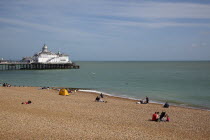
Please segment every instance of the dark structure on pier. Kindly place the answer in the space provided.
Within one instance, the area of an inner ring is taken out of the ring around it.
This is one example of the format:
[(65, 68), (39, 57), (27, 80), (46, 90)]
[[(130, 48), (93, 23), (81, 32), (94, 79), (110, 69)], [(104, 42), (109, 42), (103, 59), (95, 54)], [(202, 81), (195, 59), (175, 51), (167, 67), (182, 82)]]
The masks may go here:
[(79, 69), (80, 67), (74, 63), (70, 63), (58, 64), (54, 64), (46, 63), (48, 64), (40, 63), (30, 63), (16, 62), (12, 62), (6, 63), (8, 62), (1, 63), (0, 61), (0, 70), (38, 70), (55, 69)]

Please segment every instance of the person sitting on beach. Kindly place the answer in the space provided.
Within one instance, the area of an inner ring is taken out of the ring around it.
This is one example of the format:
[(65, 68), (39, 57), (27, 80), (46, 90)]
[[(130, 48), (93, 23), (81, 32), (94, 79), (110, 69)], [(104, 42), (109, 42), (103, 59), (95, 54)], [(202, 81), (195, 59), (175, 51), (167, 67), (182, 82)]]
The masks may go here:
[(166, 112), (162, 112), (159, 119), (161, 121), (164, 121), (162, 120), (163, 118), (164, 117), (165, 117)]
[(149, 103), (149, 99), (146, 95), (146, 100), (144, 101), (145, 100), (140, 100), (140, 101), (136, 103), (139, 104), (145, 104)]
[(168, 114), (164, 115), (166, 116), (166, 121), (169, 122), (170, 120), (169, 115)]
[(100, 102), (104, 102), (104, 100), (100, 98), (99, 101)]
[(159, 112), (155, 112), (152, 116), (152, 121), (159, 121)]
[(140, 100), (140, 103), (143, 104), (147, 104), (146, 100), (145, 102), (142, 100)]
[(33, 103), (29, 100), (28, 102), (23, 102), (20, 104), (29, 104)]
[(148, 103), (146, 99), (146, 101), (142, 100), (138, 100), (140, 101), (135, 103), (138, 104), (147, 104)]
[(11, 85), (7, 83), (5, 83), (4, 82), (3, 87), (11, 87)]
[(169, 106), (168, 102), (166, 102), (163, 107), (165, 108), (169, 108)]
[(100, 97), (98, 95), (95, 100), (97, 102), (101, 101), (100, 100)]
[(156, 119), (156, 121), (160, 121), (159, 114), (159, 112), (157, 112)]
[(141, 99), (138, 103), (137, 101), (136, 104), (141, 104)]
[(152, 121), (156, 121), (157, 119), (157, 112), (155, 112), (152, 116)]
[(98, 95), (95, 100), (97, 102), (103, 102), (107, 103), (107, 101), (103, 101)]

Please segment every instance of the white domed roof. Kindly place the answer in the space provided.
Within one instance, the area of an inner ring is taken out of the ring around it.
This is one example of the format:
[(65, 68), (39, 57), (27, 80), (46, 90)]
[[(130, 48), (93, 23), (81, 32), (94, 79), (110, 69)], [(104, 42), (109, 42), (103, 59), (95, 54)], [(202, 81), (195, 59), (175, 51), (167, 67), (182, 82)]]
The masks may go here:
[(43, 49), (42, 47), (42, 52), (48, 52), (47, 48), (48, 50), (48, 48), (44, 43)]
[(44, 48), (48, 48), (45, 44), (43, 47)]

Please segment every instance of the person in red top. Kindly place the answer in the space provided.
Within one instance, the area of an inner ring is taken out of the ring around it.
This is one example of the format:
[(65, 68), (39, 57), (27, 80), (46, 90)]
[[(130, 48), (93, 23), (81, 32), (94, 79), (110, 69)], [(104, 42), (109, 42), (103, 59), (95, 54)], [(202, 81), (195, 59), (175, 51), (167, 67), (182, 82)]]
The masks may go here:
[(152, 121), (156, 121), (157, 119), (157, 112), (155, 112), (152, 116)]

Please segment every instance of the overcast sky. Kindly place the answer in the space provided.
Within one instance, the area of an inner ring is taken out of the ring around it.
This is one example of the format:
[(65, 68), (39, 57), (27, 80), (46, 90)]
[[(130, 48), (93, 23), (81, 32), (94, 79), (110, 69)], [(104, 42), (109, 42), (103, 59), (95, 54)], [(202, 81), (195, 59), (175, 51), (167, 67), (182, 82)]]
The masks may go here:
[(117, 61), (122, 60), (134, 61), (163, 60), (210, 60), (210, 0), (158, 0), (69, 0), (0, 0), (0, 58), (9, 59), (20, 59), (25, 56), (31, 56), (40, 51), (43, 45), (46, 44), (49, 50), (53, 52), (61, 51), (62, 53), (69, 54), (72, 61), (83, 60), (113, 60)]

